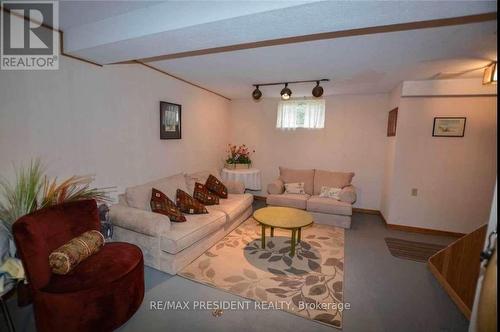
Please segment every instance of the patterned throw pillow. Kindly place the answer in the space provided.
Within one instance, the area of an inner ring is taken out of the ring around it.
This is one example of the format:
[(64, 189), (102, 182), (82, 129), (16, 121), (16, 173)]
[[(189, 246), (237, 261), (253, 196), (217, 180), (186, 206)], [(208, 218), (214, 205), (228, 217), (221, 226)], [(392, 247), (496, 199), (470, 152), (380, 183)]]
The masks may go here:
[(332, 198), (338, 200), (340, 200), (340, 193), (342, 190), (341, 188), (337, 188), (322, 186), (321, 191), (319, 196), (325, 198)]
[(198, 201), (181, 189), (177, 189), (176, 196), (176, 205), (182, 212), (190, 214), (204, 214), (208, 212), (204, 205)]
[(205, 185), (207, 189), (214, 193), (221, 198), (228, 198), (228, 191), (225, 185), (213, 175), (210, 175), (207, 179)]
[(176, 206), (174, 202), (167, 197), (164, 193), (154, 188), (152, 190), (152, 194), (150, 202), (151, 210), (156, 213), (159, 213), (165, 215), (169, 218), (171, 222), (184, 222), (187, 220), (183, 214), (180, 209)]
[(193, 194), (193, 198), (194, 198), (200, 202), (205, 205), (214, 205), (219, 204), (219, 198), (218, 196), (207, 189), (206, 186), (200, 183), (196, 182), (195, 184), (195, 188)]
[(82, 261), (99, 251), (104, 244), (104, 237), (98, 230), (92, 230), (84, 233), (79, 236), (74, 238), (49, 254), (49, 264), (54, 274), (65, 275), (74, 269)]
[(300, 183), (286, 183), (284, 184), (285, 188), (285, 192), (289, 194), (305, 194), (304, 183), (302, 182), (298, 182)]

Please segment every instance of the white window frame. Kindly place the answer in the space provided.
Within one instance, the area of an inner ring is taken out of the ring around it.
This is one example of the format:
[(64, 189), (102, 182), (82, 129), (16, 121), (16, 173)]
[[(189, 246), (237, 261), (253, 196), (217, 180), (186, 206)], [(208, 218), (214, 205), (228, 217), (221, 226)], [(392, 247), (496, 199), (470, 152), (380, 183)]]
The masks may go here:
[(276, 128), (284, 130), (292, 130), (300, 128), (309, 129), (323, 129), (325, 121), (325, 99), (292, 99), (294, 100), (280, 101), (278, 105), (277, 114)]

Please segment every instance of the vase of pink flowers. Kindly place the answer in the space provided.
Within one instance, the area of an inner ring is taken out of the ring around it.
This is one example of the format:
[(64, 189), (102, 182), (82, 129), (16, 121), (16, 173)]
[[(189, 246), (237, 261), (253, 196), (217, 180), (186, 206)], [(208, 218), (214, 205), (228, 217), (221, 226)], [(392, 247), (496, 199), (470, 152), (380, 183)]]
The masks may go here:
[(228, 144), (227, 157), (225, 163), (225, 167), (229, 169), (235, 169), (250, 168), (252, 163), (250, 158), (250, 154), (255, 152), (255, 150), (250, 151), (245, 144), (239, 146), (230, 144)]

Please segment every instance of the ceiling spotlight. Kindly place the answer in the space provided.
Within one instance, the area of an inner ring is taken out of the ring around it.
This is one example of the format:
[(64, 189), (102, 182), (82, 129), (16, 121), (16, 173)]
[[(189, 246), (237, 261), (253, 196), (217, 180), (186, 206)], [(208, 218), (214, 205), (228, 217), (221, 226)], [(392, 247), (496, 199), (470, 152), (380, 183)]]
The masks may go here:
[(320, 82), (325, 82), (331, 80), (323, 78), (324, 79), (306, 80), (296, 81), (280, 82), (268, 83), (264, 83), (252, 84), (255, 88), (253, 92), (252, 91), (252, 96), (254, 100), (259, 100), (263, 95), (259, 88), (261, 86), (268, 86), (283, 85), (284, 83), (284, 87), (280, 93), (282, 100), (288, 100), (291, 98), (292, 92), (288, 87), (289, 84), (310, 83), (316, 83), (316, 86), (313, 88), (312, 93), (314, 97), (320, 97), (323, 95), (324, 91), (323, 87), (320, 86)]
[(317, 98), (322, 96), (324, 91), (322, 87), (321, 88), (320, 83), (321, 82), (317, 81), (315, 86), (312, 91), (312, 95)]
[(285, 83), (285, 87), (281, 90), (280, 95), (281, 93), (281, 98), (282, 100), (286, 100), (290, 99), (292, 93), (290, 89), (288, 87), (288, 83)]
[(259, 88), (258, 84), (252, 94), (253, 99), (258, 100), (262, 97), (262, 93), (259, 89)]
[(483, 84), (496, 84), (497, 82), (497, 62), (494, 62), (485, 68), (483, 79)]

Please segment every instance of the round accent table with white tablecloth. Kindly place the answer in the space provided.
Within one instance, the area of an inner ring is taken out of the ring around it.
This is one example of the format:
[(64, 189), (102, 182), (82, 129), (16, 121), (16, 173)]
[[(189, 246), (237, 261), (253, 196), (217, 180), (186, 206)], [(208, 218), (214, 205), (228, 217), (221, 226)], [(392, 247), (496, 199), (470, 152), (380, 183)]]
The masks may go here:
[(239, 181), (244, 183), (246, 189), (253, 190), (257, 190), (255, 191), (261, 190), (261, 171), (255, 168), (243, 169), (231, 169), (223, 168), (221, 172), (221, 176), (223, 181)]

